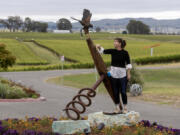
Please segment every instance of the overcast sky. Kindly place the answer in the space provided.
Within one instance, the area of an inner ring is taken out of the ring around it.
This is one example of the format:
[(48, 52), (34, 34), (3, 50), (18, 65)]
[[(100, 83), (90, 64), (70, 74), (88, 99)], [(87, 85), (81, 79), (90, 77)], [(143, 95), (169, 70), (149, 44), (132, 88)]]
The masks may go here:
[(71, 16), (81, 18), (81, 15), (84, 8), (90, 9), (93, 14), (92, 19), (92, 20), (96, 20), (106, 18), (110, 18), (139, 17), (152, 17), (158, 19), (173, 19), (180, 18), (180, 0), (0, 0), (0, 18), (7, 18), (7, 16), (18, 15), (24, 17), (28, 16), (36, 20), (57, 21), (58, 19), (63, 17), (70, 18)]

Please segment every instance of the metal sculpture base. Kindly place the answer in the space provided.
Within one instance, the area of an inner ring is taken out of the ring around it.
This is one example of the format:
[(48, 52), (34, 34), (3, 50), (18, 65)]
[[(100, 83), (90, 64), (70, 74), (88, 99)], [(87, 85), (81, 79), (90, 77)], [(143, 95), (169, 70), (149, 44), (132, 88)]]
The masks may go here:
[(104, 115), (113, 115), (124, 114), (123, 112), (117, 112), (119, 113), (111, 112), (103, 112)]
[[(90, 106), (92, 102), (91, 103), (91, 98), (95, 97), (96, 93), (95, 89), (96, 91), (96, 89), (101, 83), (104, 79), (104, 75), (101, 75), (99, 80), (94, 84), (92, 88), (84, 88), (80, 90), (76, 96), (74, 96), (74, 97), (71, 102), (70, 102), (67, 104), (65, 109), (64, 110), (66, 113), (68, 117), (69, 118), (73, 120), (79, 120), (80, 118), (80, 114), (84, 113), (86, 111), (86, 107), (89, 107)], [(88, 99), (88, 103), (83, 102), (82, 98), (81, 100), (82, 97), (86, 98), (87, 101)], [(80, 111), (80, 109), (76, 107), (76, 105), (80, 105), (82, 107)], [(72, 116), (72, 112), (71, 114), (70, 111), (74, 112), (76, 115), (77, 116)]]

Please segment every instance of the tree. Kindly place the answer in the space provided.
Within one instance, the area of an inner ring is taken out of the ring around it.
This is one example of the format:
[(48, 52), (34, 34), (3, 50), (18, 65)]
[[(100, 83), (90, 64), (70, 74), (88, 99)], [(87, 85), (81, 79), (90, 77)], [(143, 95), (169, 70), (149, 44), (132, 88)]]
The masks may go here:
[(47, 32), (48, 24), (46, 23), (44, 23), (36, 21), (32, 21), (32, 31), (37, 32)]
[(16, 57), (12, 55), (9, 51), (5, 49), (6, 46), (5, 45), (0, 43), (0, 68), (7, 69), (9, 65), (10, 66), (13, 66), (11, 65), (15, 64)]
[(47, 32), (48, 24), (46, 23), (40, 23), (39, 26), (39, 32)]
[(12, 32), (13, 31), (14, 33), (17, 29), (18, 31), (21, 26), (22, 26), (23, 22), (21, 18), (19, 17), (21, 16), (9, 16), (7, 20), (0, 20), (0, 24), (1, 23), (6, 27)]
[(127, 34), (127, 31), (123, 31), (122, 34)]
[(18, 31), (21, 26), (22, 26), (23, 22), (21, 18), (19, 17), (21, 16), (9, 16), (7, 21), (10, 27), (9, 28), (11, 32), (13, 30), (14, 33), (17, 29)]
[(32, 20), (28, 17), (26, 17), (24, 21), (24, 28), (25, 32), (30, 32), (32, 29)]
[(67, 19), (65, 18), (61, 18), (63, 19), (59, 19), (57, 22), (57, 28), (60, 30), (70, 30), (71, 32), (72, 26), (71, 22)]
[(101, 28), (100, 27), (96, 27), (96, 32), (100, 32), (101, 30)]
[(9, 24), (6, 20), (0, 19), (0, 24), (1, 24), (8, 29), (10, 29), (10, 25)]
[(14, 17), (15, 21), (15, 25), (14, 26), (16, 30), (19, 30), (23, 24), (23, 20), (19, 17), (21, 16), (16, 16)]
[(150, 31), (149, 26), (140, 21), (132, 20), (131, 19), (127, 26), (127, 31), (128, 29), (129, 34), (149, 34)]

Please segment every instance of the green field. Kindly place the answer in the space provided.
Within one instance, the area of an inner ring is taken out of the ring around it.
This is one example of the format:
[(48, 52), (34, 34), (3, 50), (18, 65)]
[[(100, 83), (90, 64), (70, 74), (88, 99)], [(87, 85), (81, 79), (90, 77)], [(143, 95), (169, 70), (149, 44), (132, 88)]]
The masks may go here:
[[(12, 52), (12, 54), (16, 56), (17, 60), (16, 63), (20, 64), (29, 65), (33, 65), (50, 64), (48, 65), (60, 64), (59, 58), (47, 50), (40, 47), (35, 46), (32, 42), (20, 42), (16, 40), (16, 37), (23, 40), (31, 40), (33, 39), (39, 43), (45, 46), (54, 50), (60, 54), (70, 59), (76, 60), (80, 63), (92, 63), (92, 59), (90, 54), (84, 37), (80, 37), (80, 33), (66, 34), (40, 33), (32, 33), (34, 32), (26, 33), (4, 33), (0, 32), (0, 43), (3, 43), (7, 45), (7, 49)], [(122, 37), (127, 41), (127, 45), (126, 50), (128, 50), (131, 57), (131, 59), (150, 57), (150, 49), (144, 49), (144, 47), (156, 44), (160, 44), (159, 47), (154, 48), (154, 56), (167, 56), (176, 54), (180, 54), (180, 36), (172, 35), (124, 35), (116, 33), (117, 34), (103, 33), (91, 33), (92, 38), (95, 44), (101, 44), (105, 48), (113, 48), (113, 39), (116, 37)], [(110, 62), (110, 56), (104, 55), (103, 57), (106, 62)]]
[(16, 63), (47, 63), (47, 61), (36, 55), (35, 54), (28, 46), (13, 39), (0, 39), (0, 43), (4, 43), (6, 46), (7, 50), (9, 50), (15, 57), (16, 55)]
[(15, 57), (16, 55), (16, 64), (29, 65), (36, 65), (51, 64), (60, 63), (60, 60), (54, 55), (50, 52), (42, 48), (37, 46), (30, 42), (20, 42), (14, 39), (0, 39), (0, 43), (4, 43), (6, 45), (6, 49), (10, 51)]
[[(32, 39), (39, 40), (37, 39), (46, 40), (63, 40), (61, 39), (68, 40), (84, 40), (85, 37), (80, 37), (80, 35), (79, 33), (67, 34), (62, 34), (44, 33), (38, 33), (34, 32), (24, 33), (20, 32), (16, 33), (17, 32), (12, 33), (8, 32), (0, 32), (0, 39), (4, 39), (2, 38), (9, 39), (15, 39), (17, 37), (21, 39), (26, 39), (30, 40)], [(157, 41), (168, 42), (180, 43), (180, 36), (178, 35), (132, 35), (125, 35), (117, 33), (90, 33), (92, 38), (92, 39), (101, 40), (99, 39), (103, 40), (106, 39), (110, 40), (115, 38), (116, 37), (121, 37), (127, 40), (133, 39), (136, 40), (136, 39), (143, 40)]]
[[(89, 52), (88, 48), (85, 41), (83, 40), (36, 40), (40, 43), (48, 47), (53, 49), (69, 58), (74, 59), (80, 62), (92, 62), (91, 56)], [(128, 50), (131, 57), (131, 59), (138, 58), (146, 57), (150, 56), (150, 49), (144, 49), (144, 47), (158, 43), (160, 44), (160, 46), (155, 48), (154, 49), (154, 56), (164, 56), (176, 54), (179, 54), (180, 50), (180, 42), (179, 44), (170, 42), (160, 42), (150, 41), (144, 40), (146, 41), (138, 40), (127, 40), (127, 45), (126, 50)], [(106, 40), (94, 40), (95, 45), (96, 44), (100, 44), (105, 48), (113, 48), (113, 40), (109, 40), (105, 39)], [(110, 61), (110, 57), (108, 56), (103, 56), (105, 61)]]
[[(179, 81), (180, 75), (180, 71), (177, 67), (177, 69), (166, 69), (146, 70), (140, 70), (140, 72), (142, 75), (144, 82), (143, 95), (138, 97), (132, 97), (130, 98), (138, 100), (137, 99), (141, 100), (154, 102), (162, 104), (172, 104), (180, 107), (180, 79)], [(86, 87), (92, 87), (92, 86), (96, 81), (95, 73), (91, 73), (91, 74), (68, 75), (63, 77), (52, 78), (48, 80), (47, 81), (47, 82), (52, 83), (54, 83), (58, 85), (64, 85), (78, 88), (80, 89)], [(106, 93), (106, 90), (102, 84), (101, 84), (99, 88), (99, 92), (102, 93)]]
[(60, 62), (59, 58), (55, 55), (54, 55), (50, 52), (45, 49), (42, 48), (35, 45), (34, 43), (30, 42), (23, 42), (23, 44), (25, 44), (36, 56), (41, 58), (41, 59), (45, 60), (49, 63), (52, 64), (59, 63)]

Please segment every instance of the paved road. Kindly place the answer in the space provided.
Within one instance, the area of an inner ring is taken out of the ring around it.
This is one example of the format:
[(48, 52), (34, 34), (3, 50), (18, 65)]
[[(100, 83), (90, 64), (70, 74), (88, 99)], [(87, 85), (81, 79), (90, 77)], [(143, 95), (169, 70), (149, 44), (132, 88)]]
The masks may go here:
[[(58, 118), (63, 114), (61, 110), (64, 109), (65, 105), (70, 101), (75, 94), (77, 94), (77, 90), (78, 89), (64, 86), (58, 86), (51, 84), (46, 83), (45, 81), (47, 78), (64, 75), (70, 74), (74, 74), (94, 72), (94, 69), (82, 69), (80, 70), (72, 70), (56, 71), (58, 70), (50, 71), (46, 71), (12, 72), (1, 72), (0, 75), (1, 76), (23, 84), (29, 87), (32, 87), (39, 92), (41, 96), (46, 97), (47, 101), (41, 102), (36, 102), (26, 103), (28, 102), (21, 103), (17, 102), (12, 103), (0, 102), (0, 119), (11, 118), (23, 118), (26, 116), (30, 117), (45, 116), (50, 116)], [(144, 119), (154, 121), (166, 126), (171, 126), (174, 128), (180, 128), (180, 108), (175, 108), (167, 106), (160, 105), (156, 105), (149, 103), (140, 102), (132, 101), (134, 102), (129, 101), (129, 107), (128, 105), (129, 110), (139, 111), (141, 115), (141, 119)], [(114, 107), (112, 101), (108, 95), (104, 95), (98, 94), (93, 100), (93, 104), (87, 109), (87, 113), (98, 111), (111, 111)]]

